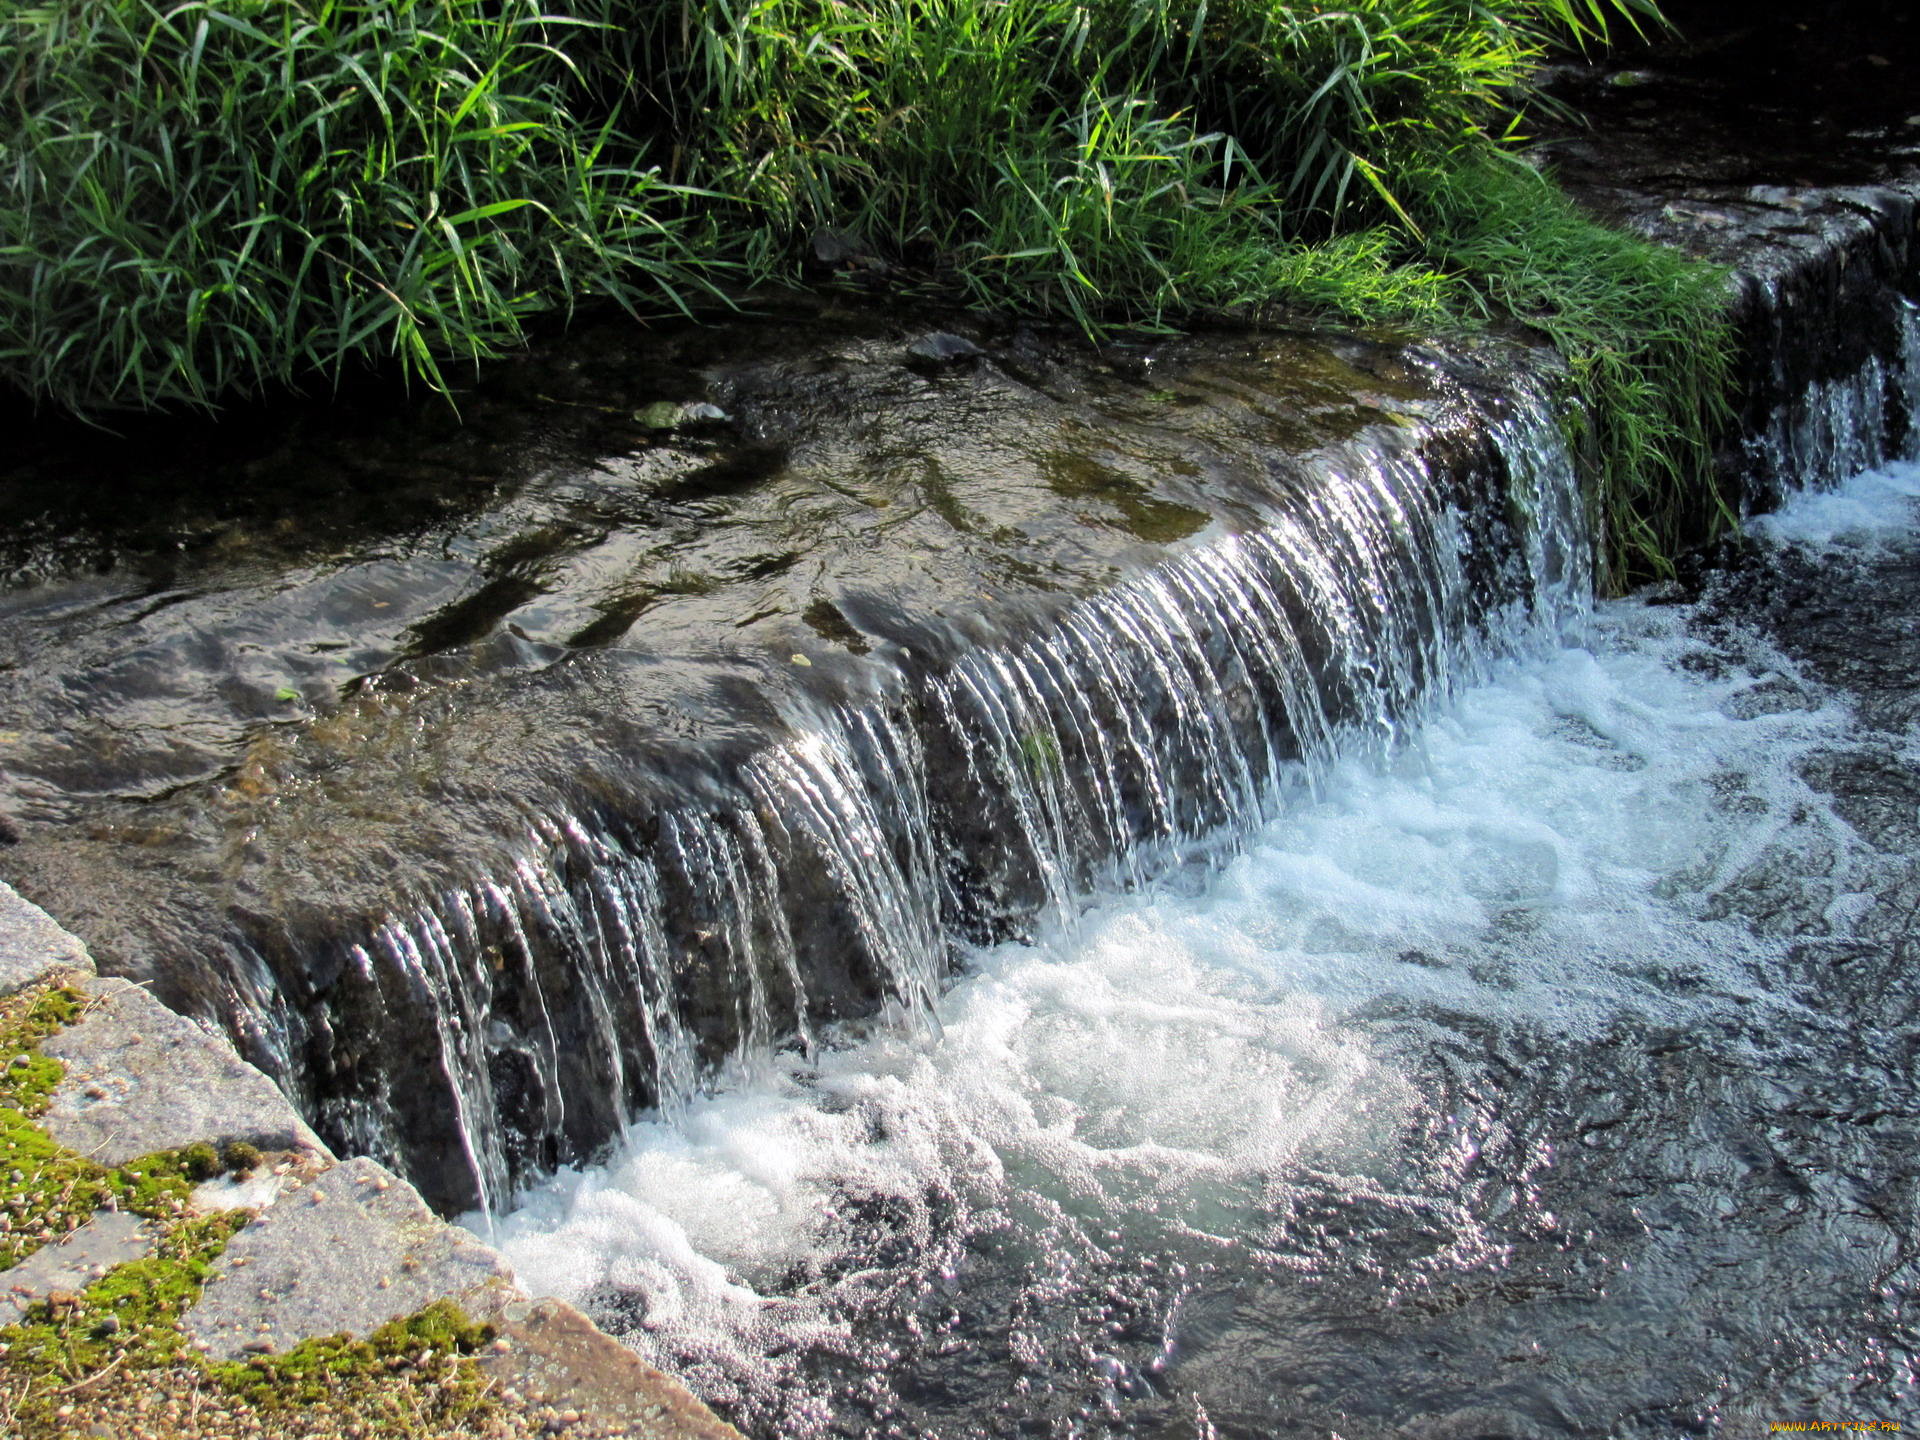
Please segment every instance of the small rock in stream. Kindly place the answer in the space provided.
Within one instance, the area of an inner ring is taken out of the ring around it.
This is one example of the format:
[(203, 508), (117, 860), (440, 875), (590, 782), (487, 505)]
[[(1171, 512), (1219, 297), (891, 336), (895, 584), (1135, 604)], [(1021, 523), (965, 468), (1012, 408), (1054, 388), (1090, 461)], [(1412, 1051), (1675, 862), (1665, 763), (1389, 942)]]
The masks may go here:
[(947, 332), (936, 331), (928, 334), (907, 346), (907, 354), (917, 359), (945, 363), (981, 356), (984, 352), (979, 345), (961, 336)]

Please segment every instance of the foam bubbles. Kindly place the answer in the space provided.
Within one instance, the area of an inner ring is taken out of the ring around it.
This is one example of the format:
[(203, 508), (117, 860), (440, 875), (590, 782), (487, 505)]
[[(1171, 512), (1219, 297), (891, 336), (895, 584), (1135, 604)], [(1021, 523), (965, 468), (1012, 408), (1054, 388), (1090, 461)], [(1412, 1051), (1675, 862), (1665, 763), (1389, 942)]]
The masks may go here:
[(1837, 543), (1865, 544), (1912, 531), (1920, 498), (1920, 464), (1902, 463), (1866, 472), (1835, 489), (1798, 495), (1778, 513), (1758, 517), (1750, 523), (1751, 532), (1773, 540), (1821, 546)]

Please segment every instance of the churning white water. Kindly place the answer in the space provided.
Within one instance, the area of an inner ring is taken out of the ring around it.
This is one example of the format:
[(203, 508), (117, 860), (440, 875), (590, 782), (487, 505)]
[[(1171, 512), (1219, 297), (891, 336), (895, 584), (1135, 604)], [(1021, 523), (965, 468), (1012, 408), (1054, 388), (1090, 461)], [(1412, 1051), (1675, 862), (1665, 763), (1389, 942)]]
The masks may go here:
[[(1450, 1207), (1457, 1170), (1499, 1137), (1434, 1108), (1409, 1060), (1464, 1025), (1523, 1028), (1578, 1047), (1630, 1010), (1681, 1030), (1723, 1011), (1788, 1006), (1763, 983), (1769, 944), (1724, 899), (1758, 863), (1819, 865), (1836, 924), (1872, 899), (1850, 880), (1847, 827), (1800, 778), (1796, 762), (1840, 736), (1845, 711), (1764, 652), (1708, 664), (1686, 607), (1630, 600), (1599, 606), (1576, 642), (1495, 665), (1490, 678), (1441, 702), (1389, 759), (1335, 765), (1217, 873), (1095, 903), (1069, 931), (977, 954), (938, 1004), (939, 1034), (877, 1025), (800, 1054), (763, 1057), (673, 1119), (634, 1124), (605, 1166), (561, 1174), (524, 1196), (495, 1232), (527, 1287), (592, 1306), (619, 1295), (633, 1342), (723, 1399), (797, 1385), (795, 1359), (810, 1347), (847, 1347), (863, 1313), (899, 1283), (946, 1284), (966, 1234), (993, 1230), (1025, 1250), (1033, 1273), (1118, 1246), (1180, 1265), (1262, 1243), (1275, 1197), (1309, 1172), (1393, 1204)], [(1920, 467), (1898, 465), (1794, 502), (1753, 528), (1775, 541), (1859, 547), (1914, 525)], [(1441, 1265), (1494, 1264), (1491, 1243), (1463, 1203)], [(1441, 1137), (1417, 1166), (1400, 1153), (1410, 1129)], [(784, 1407), (798, 1434), (806, 1409)]]

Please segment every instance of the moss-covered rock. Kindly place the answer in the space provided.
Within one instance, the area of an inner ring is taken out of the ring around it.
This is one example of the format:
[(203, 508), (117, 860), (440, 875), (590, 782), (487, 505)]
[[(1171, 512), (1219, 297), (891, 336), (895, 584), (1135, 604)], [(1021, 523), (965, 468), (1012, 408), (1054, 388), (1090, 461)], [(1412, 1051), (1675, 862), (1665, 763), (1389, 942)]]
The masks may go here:
[(64, 1077), (62, 1064), (40, 1053), (40, 1043), (83, 1014), (88, 998), (76, 988), (55, 983), (0, 1001), (0, 1266), (3, 1272), (107, 1207), (148, 1216), (159, 1235), (150, 1255), (115, 1266), (80, 1292), (54, 1291), (0, 1331), (0, 1415), (23, 1440), (87, 1433), (79, 1422), (95, 1409), (116, 1406), (140, 1415), (182, 1393), (194, 1395), (185, 1424), (174, 1415), (164, 1433), (235, 1433), (362, 1437), (524, 1434), (529, 1426), (518, 1417), (502, 1417), (481, 1371), (471, 1358), (494, 1334), (445, 1300), (382, 1327), (363, 1341), (344, 1334), (307, 1341), (284, 1353), (210, 1366), (181, 1326), (229, 1240), (250, 1218), (244, 1210), (199, 1216), (189, 1210), (192, 1186), (227, 1169), (253, 1170), (264, 1157), (251, 1145), (193, 1144), (108, 1168), (60, 1146), (35, 1121)]

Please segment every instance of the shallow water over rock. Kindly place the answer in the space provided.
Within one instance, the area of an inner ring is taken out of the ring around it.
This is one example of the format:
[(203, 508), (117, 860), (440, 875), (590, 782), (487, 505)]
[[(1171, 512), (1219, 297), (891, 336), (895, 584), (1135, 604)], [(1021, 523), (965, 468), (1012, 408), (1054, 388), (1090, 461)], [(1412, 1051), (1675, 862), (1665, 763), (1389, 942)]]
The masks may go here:
[[(826, 322), (576, 336), (562, 358), (531, 359), (465, 398), (460, 426), (429, 411), (366, 416), (339, 434), (315, 420), (157, 464), (132, 445), (28, 453), (10, 479), (0, 629), (4, 811), (24, 834), (0, 866), (86, 936), (105, 965), (230, 1028), (341, 1149), (397, 1158), (440, 1204), (499, 1197), (517, 1174), (587, 1154), (639, 1106), (683, 1103), (724, 1061), (889, 1005), (926, 1014), (954, 944), (1021, 934), (1099, 884), (1126, 885), (1261, 812), (1289, 773), (1350, 731), (1377, 744), (1506, 628), (1550, 622), (1548, 595), (1585, 589), (1572, 476), (1541, 389), (1501, 351), (1499, 379), (1470, 355), (1300, 335), (1222, 335), (1101, 351), (1023, 331), (932, 347), (924, 331)], [(298, 480), (259, 498), (262, 466)]]

